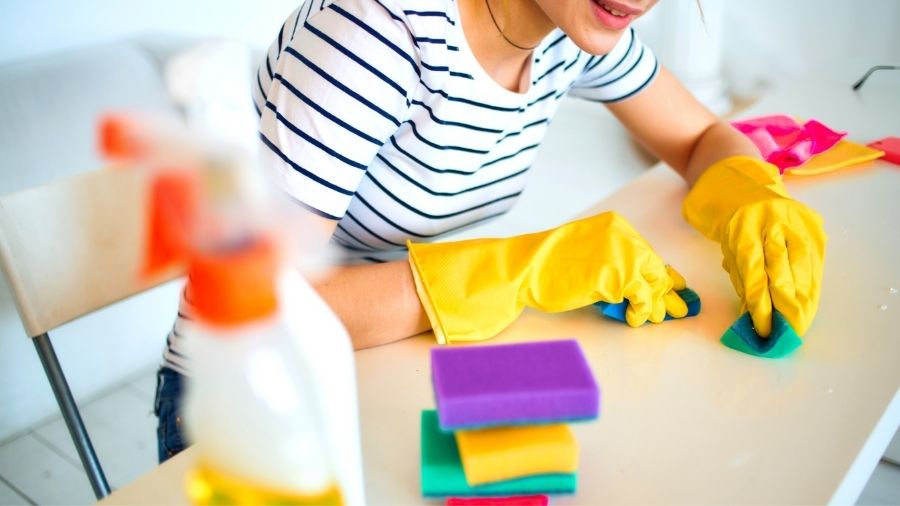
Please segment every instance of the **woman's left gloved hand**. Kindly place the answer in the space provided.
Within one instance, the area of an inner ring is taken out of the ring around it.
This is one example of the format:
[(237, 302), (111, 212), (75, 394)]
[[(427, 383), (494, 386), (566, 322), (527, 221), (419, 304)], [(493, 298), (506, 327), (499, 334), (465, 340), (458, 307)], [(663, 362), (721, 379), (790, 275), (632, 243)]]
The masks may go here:
[(688, 223), (708, 237), (720, 243), (724, 257), (723, 265), (752, 320), (757, 333), (765, 338), (770, 334), (773, 307), (781, 313), (799, 335), (805, 334), (814, 319), (819, 303), (826, 239), (822, 219), (814, 210), (789, 197), (776, 166), (748, 156), (736, 156), (719, 161), (702, 174), (684, 201), (683, 213)]
[(526, 306), (549, 312), (567, 311), (600, 301), (618, 303), (627, 300), (626, 320), (630, 326), (639, 326), (647, 321), (661, 323), (667, 314), (679, 319), (687, 314), (687, 306), (675, 290), (685, 288), (685, 279), (672, 268), (667, 266), (646, 240), (625, 218), (612, 211), (567, 223), (549, 230), (506, 238), (491, 238), (439, 243), (408, 243), (410, 264), (419, 297), (439, 343), (484, 340), (496, 334), (514, 321)]

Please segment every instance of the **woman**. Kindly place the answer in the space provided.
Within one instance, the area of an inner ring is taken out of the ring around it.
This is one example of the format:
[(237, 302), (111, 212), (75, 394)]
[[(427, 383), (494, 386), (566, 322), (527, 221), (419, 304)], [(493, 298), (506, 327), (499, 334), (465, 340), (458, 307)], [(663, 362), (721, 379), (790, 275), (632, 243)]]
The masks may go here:
[[(802, 335), (808, 327), (817, 309), (825, 240), (819, 216), (787, 195), (775, 168), (759, 160), (754, 145), (702, 107), (655, 59), (629, 25), (655, 5), (655, 0), (309, 0), (287, 18), (258, 72), (254, 100), (260, 116), (260, 137), (278, 185), (317, 221), (329, 237), (362, 263), (340, 267), (315, 287), (347, 326), (357, 349), (381, 344), (433, 329), (440, 342), (484, 339), (502, 330), (526, 305), (549, 311), (567, 310), (601, 300), (629, 300), (628, 323), (634, 326), (685, 315), (686, 307), (673, 291), (684, 283), (623, 218), (608, 212), (541, 233), (505, 239), (426, 244), (443, 233), (499, 215), (509, 209), (525, 185), (525, 175), (561, 97), (567, 94), (604, 104), (641, 143), (693, 184), (683, 211), (690, 224), (722, 245), (724, 264), (760, 335), (769, 335), (773, 304)], [(168, 412), (177, 413), (172, 393), (189, 366), (180, 354), (178, 337), (172, 333), (162, 373), (159, 406), (170, 402)], [(176, 428), (161, 415), (161, 441)]]

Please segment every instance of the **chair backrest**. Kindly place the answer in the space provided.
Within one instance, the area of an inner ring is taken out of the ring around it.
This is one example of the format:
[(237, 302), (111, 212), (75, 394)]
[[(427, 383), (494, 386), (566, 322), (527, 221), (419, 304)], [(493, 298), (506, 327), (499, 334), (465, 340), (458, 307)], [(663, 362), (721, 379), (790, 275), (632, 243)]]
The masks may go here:
[(148, 177), (146, 171), (105, 169), (62, 179), (47, 185), (0, 197), (0, 264), (9, 284), (25, 329), (30, 337), (38, 336), (67, 322), (137, 293), (176, 276), (176, 271), (153, 281), (140, 281), (138, 275), (144, 249), (144, 214)]

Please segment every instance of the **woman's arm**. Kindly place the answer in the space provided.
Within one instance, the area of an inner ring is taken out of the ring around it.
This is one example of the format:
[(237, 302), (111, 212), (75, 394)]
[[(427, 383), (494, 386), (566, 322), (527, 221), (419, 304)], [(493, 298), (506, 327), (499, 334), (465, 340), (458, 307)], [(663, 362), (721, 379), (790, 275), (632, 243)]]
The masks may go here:
[[(342, 322), (349, 332), (355, 350), (389, 343), (427, 331), (431, 327), (418, 297), (408, 261), (399, 260), (385, 263), (330, 267), (323, 274), (311, 276), (311, 284)], [(303, 247), (311, 250), (324, 250), (337, 225), (336, 221), (321, 217), (292, 204), (284, 210), (295, 224), (302, 223), (298, 228), (305, 231)]]
[(642, 143), (677, 170), (693, 188), (686, 198), (683, 212), (688, 223), (708, 237), (722, 244), (723, 266), (728, 273), (738, 295), (751, 315), (756, 332), (763, 337), (769, 336), (774, 309), (780, 311), (799, 335), (803, 335), (811, 324), (817, 310), (822, 279), (826, 238), (820, 216), (801, 203), (790, 198), (777, 168), (760, 160), (757, 149), (749, 140), (706, 110), (664, 69), (645, 92), (623, 102), (610, 105), (611, 109)]
[[(729, 126), (720, 121), (700, 104), (667, 71), (663, 71), (643, 92), (628, 100), (610, 105), (612, 111), (646, 147), (668, 163), (692, 183), (704, 169), (716, 161), (731, 155), (757, 153), (755, 147)], [(378, 264), (335, 267), (328, 275), (313, 282), (315, 288), (346, 326), (357, 349), (385, 344), (429, 330), (430, 325), (418, 297), (409, 264), (406, 260)], [(337, 222), (314, 216), (323, 237), (330, 237)]]
[(629, 99), (607, 105), (610, 110), (637, 139), (641, 144), (676, 170), (691, 186), (704, 170), (717, 161), (735, 155), (760, 156), (753, 144), (736, 130), (716, 117), (693, 97), (666, 69), (662, 68), (659, 75), (645, 90)]
[(376, 264), (336, 267), (324, 277), (314, 281), (313, 286), (341, 320), (349, 332), (355, 349), (360, 349), (388, 343), (421, 333), (431, 328), (417, 295), (409, 264), (406, 260)]

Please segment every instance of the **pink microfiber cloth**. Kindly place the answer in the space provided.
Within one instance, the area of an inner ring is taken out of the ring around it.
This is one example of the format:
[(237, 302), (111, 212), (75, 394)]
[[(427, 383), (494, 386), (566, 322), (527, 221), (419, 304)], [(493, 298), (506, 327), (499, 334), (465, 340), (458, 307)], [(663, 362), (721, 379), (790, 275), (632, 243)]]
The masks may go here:
[(441, 429), (447, 431), (505, 425), (542, 424), (597, 418), (599, 410), (599, 389), (585, 357), (576, 340), (558, 340), (502, 345), (451, 347), (437, 347), (431, 349), (432, 377)]
[(836, 132), (816, 120), (810, 120), (802, 125), (793, 118), (785, 115), (771, 115), (733, 122), (732, 125), (749, 138), (756, 146), (765, 160), (779, 168), (780, 172), (784, 173), (786, 169), (800, 165), (813, 156), (826, 151), (831, 148), (848, 134), (844, 132)]

